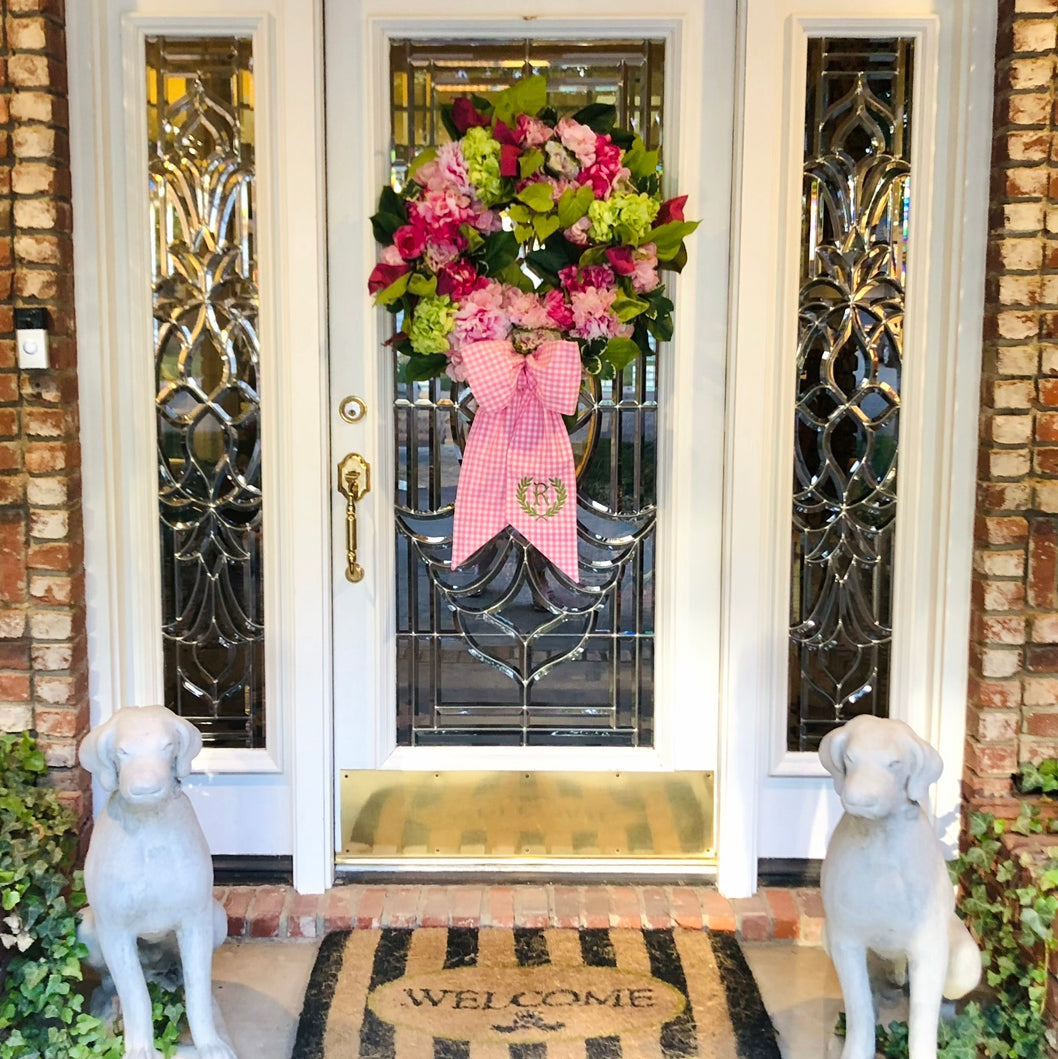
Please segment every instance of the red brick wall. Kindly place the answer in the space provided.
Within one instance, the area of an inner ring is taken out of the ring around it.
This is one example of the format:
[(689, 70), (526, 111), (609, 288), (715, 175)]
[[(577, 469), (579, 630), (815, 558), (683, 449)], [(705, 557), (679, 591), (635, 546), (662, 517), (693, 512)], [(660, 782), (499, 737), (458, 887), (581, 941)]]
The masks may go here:
[[(0, 0), (0, 313), (0, 731), (36, 730), (52, 770), (51, 777), (83, 821), (90, 804), (85, 776), (76, 765), (76, 744), (89, 722), (75, 338), (64, 3), (60, 0)], [(13, 308), (44, 305), (50, 313), (50, 370), (22, 372), (18, 369), (14, 337)]]
[(1020, 761), (1058, 756), (1058, 146), (1054, 83), (1058, 13), (1058, 0), (1001, 0), (999, 7), (991, 201), (981, 401), (977, 518), (976, 522), (965, 783), (968, 794), (979, 803), (1012, 794), (1010, 778)]

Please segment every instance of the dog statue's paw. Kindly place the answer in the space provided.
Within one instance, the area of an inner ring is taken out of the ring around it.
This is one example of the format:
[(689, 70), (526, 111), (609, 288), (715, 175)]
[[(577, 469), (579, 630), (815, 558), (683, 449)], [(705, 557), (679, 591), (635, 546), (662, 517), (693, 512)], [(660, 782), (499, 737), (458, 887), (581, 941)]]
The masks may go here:
[(196, 1048), (198, 1059), (238, 1059), (232, 1048), (227, 1044), (219, 1039), (202, 1044), (196, 1044)]
[(138, 1043), (129, 1044), (127, 1041), (124, 1055), (126, 1059), (164, 1059), (164, 1054), (153, 1047), (153, 1043), (148, 1044)]

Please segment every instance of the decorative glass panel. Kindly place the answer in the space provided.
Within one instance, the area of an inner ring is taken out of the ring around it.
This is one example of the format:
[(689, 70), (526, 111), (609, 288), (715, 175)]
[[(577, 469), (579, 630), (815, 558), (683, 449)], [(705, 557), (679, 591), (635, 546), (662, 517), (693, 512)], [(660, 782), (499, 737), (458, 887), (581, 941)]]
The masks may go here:
[(198, 725), (208, 746), (251, 748), (264, 745), (265, 708), (257, 259), (255, 242), (253, 59), (250, 39), (155, 37), (147, 41), (147, 91), (160, 522), (166, 705)]
[[(653, 746), (653, 695), (657, 402), (657, 358), (653, 352), (632, 363), (613, 380), (585, 379), (578, 414), (569, 426), (578, 470), (578, 526), (581, 584), (576, 584), (554, 568), (510, 527), (456, 571), (450, 569), (453, 507), (462, 449), (476, 403), (466, 387), (446, 379), (396, 384), (397, 736), (399, 745), (506, 745)], [(400, 187), (411, 159), (425, 146), (446, 139), (439, 107), (459, 95), (498, 91), (517, 77), (539, 72), (547, 76), (549, 97), (558, 112), (571, 114), (592, 101), (616, 105), (619, 125), (636, 130), (652, 149), (661, 145), (663, 45), (655, 42), (514, 42), (473, 44), (401, 42), (392, 50), (392, 181)]]
[(825, 731), (861, 713), (888, 714), (892, 583), (907, 235), (910, 203), (910, 149), (913, 40), (817, 38), (809, 41), (793, 486), (789, 750), (815, 751)]

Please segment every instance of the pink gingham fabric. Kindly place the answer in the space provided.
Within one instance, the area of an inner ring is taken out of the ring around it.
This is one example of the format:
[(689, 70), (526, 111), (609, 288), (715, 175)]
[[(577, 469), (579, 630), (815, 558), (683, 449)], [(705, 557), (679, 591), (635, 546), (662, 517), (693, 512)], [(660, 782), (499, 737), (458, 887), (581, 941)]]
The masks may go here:
[(467, 378), (478, 404), (465, 449), (455, 503), (452, 566), (457, 567), (508, 524), (518, 530), (556, 566), (578, 582), (575, 471), (569, 437), (561, 416), (576, 411), (582, 369), (578, 345), (570, 341), (547, 341), (525, 357), (516, 352), (510, 342), (489, 340), (472, 343), (460, 350)]

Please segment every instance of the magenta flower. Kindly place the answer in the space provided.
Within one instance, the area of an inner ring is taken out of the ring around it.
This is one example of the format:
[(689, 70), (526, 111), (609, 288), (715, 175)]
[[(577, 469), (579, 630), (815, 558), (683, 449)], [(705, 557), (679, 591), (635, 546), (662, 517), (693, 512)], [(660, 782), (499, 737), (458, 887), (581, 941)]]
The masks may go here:
[(394, 234), (394, 243), (403, 261), (411, 260), (420, 257), (426, 245), (426, 233), (417, 225), (409, 224), (398, 228)]
[(461, 260), (445, 266), (438, 272), (438, 280), (437, 291), (438, 295), (448, 295), (454, 303), (461, 303), (472, 291), (484, 288), (489, 283), (486, 278), (479, 275), (473, 264), (465, 260)]
[(571, 308), (565, 301), (562, 291), (558, 290), (549, 290), (544, 297), (544, 303), (549, 320), (558, 330), (567, 331), (573, 324), (573, 316)]

